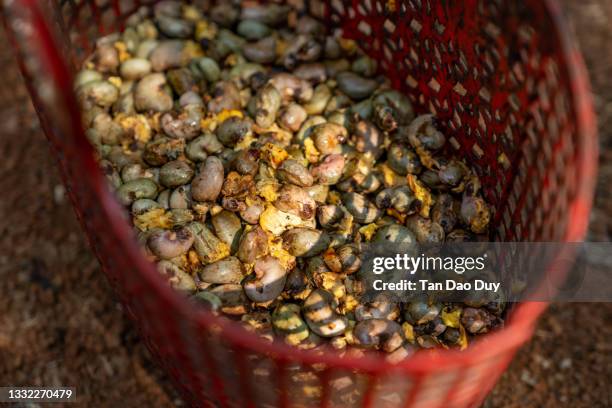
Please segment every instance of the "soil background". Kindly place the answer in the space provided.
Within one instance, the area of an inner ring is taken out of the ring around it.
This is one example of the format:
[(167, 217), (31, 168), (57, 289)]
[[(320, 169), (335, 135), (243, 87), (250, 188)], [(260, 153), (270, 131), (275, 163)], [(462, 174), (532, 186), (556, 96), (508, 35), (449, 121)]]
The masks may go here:
[[(131, 323), (124, 314), (88, 246), (67, 199), (51, 154), (14, 62), (4, 35), (0, 32), (0, 62), (3, 74), (0, 89), (0, 386), (76, 386), (79, 402), (70, 406), (170, 407), (183, 405), (167, 376), (154, 364)], [(609, 380), (612, 376), (612, 303), (553, 305), (539, 323), (534, 338), (519, 353), (486, 402), (485, 407), (611, 407), (612, 401)], [(591, 77), (600, 129), (600, 169), (595, 209), (592, 215), (589, 239), (593, 241), (610, 241), (612, 234), (612, 4), (607, 0), (563, 0), (568, 18), (579, 40)]]

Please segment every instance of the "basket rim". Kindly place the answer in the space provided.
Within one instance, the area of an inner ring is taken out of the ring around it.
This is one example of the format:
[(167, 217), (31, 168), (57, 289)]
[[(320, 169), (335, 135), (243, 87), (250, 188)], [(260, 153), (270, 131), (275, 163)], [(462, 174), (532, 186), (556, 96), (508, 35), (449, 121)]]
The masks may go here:
[[(389, 362), (382, 355), (370, 354), (358, 357), (350, 356), (340, 356), (332, 350), (303, 350), (284, 344), (270, 343), (234, 322), (208, 312), (196, 310), (190, 302), (167, 285), (160, 276), (154, 265), (145, 259), (132, 235), (129, 225), (120, 215), (124, 210), (114, 198), (94, 158), (93, 149), (86, 140), (79, 118), (80, 113), (71, 87), (72, 75), (50, 35), (54, 31), (48, 26), (38, 0), (25, 0), (19, 4), (28, 6), (32, 14), (34, 30), (45, 43), (41, 48), (43, 58), (52, 65), (51, 74), (56, 82), (62, 86), (67, 108), (72, 117), (71, 128), (75, 141), (85, 154), (80, 157), (85, 177), (91, 181), (91, 186), (99, 200), (101, 209), (118, 244), (125, 248), (125, 256), (136, 269), (135, 273), (155, 290), (155, 296), (193, 324), (205, 329), (214, 326), (222, 328), (219, 337), (230, 342), (232, 346), (271, 356), (277, 361), (294, 362), (304, 364), (322, 363), (331, 365), (335, 368), (356, 369), (373, 374), (384, 372), (422, 373), (468, 365), (515, 350), (530, 338), (536, 321), (547, 307), (548, 302), (527, 302), (517, 305), (505, 327), (488, 334), (463, 351), (453, 350), (419, 351), (415, 355), (396, 364)], [(577, 193), (568, 210), (569, 221), (563, 242), (578, 242), (584, 239), (588, 224), (588, 216), (592, 205), (597, 169), (596, 159), (598, 154), (596, 122), (590, 90), (589, 80), (583, 60), (563, 15), (558, 0), (541, 0), (553, 24), (562, 64), (571, 86), (572, 113), (576, 122), (576, 131), (581, 137)], [(11, 31), (9, 22), (5, 21), (6, 28)], [(22, 65), (22, 70), (27, 79), (26, 70)], [(16, 1), (11, 7), (19, 6)]]

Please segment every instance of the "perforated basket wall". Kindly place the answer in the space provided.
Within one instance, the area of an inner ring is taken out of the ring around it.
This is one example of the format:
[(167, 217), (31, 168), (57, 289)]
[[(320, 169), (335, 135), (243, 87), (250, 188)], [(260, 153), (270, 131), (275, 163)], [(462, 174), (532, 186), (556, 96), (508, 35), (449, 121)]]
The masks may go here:
[[(119, 205), (112, 198), (92, 156), (92, 150), (84, 137), (70, 76), (101, 35), (120, 29), (123, 22), (142, 2), (136, 1), (62, 1), (6, 0), (5, 21), (45, 133), (53, 145), (75, 209), (107, 275), (154, 356), (170, 374), (186, 401), (195, 406), (228, 406), (273, 407), (279, 406), (466, 407), (479, 405), (508, 364), (517, 348), (530, 337), (534, 322), (546, 304), (529, 302), (516, 308), (506, 327), (462, 352), (442, 351), (421, 354), (394, 367), (378, 357), (342, 358), (330, 353), (321, 356), (283, 346), (273, 346), (233, 325), (203, 313), (196, 313), (161, 281), (153, 267), (142, 258)], [(336, 0), (326, 6), (323, 14), (349, 38), (354, 38), (378, 61), (395, 86), (407, 94), (420, 112), (434, 111), (452, 144), (479, 171), (487, 198), (495, 206), (493, 239), (502, 240), (579, 241), (584, 235), (591, 203), (597, 154), (594, 117), (582, 62), (561, 19), (557, 4), (551, 0), (467, 0), (463, 2), (423, 0), (358, 1)]]

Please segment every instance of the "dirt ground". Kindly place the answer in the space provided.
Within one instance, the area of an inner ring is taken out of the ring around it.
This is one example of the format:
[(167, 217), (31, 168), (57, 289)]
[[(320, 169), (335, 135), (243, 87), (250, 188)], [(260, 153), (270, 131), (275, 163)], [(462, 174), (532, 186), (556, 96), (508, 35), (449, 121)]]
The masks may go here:
[[(31, 107), (23, 102), (27, 96), (11, 59), (7, 58), (4, 37), (0, 35), (0, 62), (4, 68), (0, 96), (0, 267), (0, 386), (16, 385), (77, 385), (79, 401), (75, 406), (169, 407), (183, 405), (165, 374), (155, 366), (114, 296), (87, 245), (64, 193), (54, 162)], [(522, 349), (485, 404), (488, 408), (509, 407), (612, 407), (612, 397), (608, 382), (612, 375), (612, 304), (554, 305), (540, 322), (533, 340)], [(612, 233), (612, 116), (612, 6), (607, 0), (587, 1), (564, 0), (571, 22), (577, 33), (590, 71), (599, 119), (601, 143), (601, 167), (596, 203), (589, 238), (595, 241), (609, 241)]]

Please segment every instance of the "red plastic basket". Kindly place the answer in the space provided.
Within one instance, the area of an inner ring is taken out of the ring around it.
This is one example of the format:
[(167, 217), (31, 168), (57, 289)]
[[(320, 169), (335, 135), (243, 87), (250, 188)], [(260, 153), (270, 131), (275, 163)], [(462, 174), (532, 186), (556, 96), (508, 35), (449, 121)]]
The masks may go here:
[[(514, 309), (505, 328), (489, 335), (462, 352), (446, 350), (421, 353), (395, 366), (376, 356), (340, 357), (329, 351), (322, 355), (268, 343), (234, 324), (195, 310), (163, 282), (154, 268), (141, 255), (120, 206), (115, 202), (97, 165), (80, 123), (79, 112), (72, 89), (72, 74), (101, 35), (120, 29), (127, 16), (140, 6), (141, 1), (11, 0), (5, 2), (4, 20), (45, 133), (53, 145), (75, 210), (107, 275), (151, 351), (172, 378), (186, 400), (192, 406), (300, 407), (304, 406), (423, 407), (472, 407), (480, 404), (509, 363), (518, 347), (531, 337), (536, 319), (546, 307), (545, 303), (523, 303)], [(333, 0), (321, 14), (378, 60), (395, 87), (408, 94), (419, 112), (435, 112), (450, 139), (451, 145), (479, 171), (487, 199), (495, 206), (492, 239), (510, 241), (581, 241), (585, 234), (596, 175), (597, 144), (595, 120), (583, 63), (562, 19), (558, 4), (552, 0), (467, 0), (462, 2), (423, 0)]]

